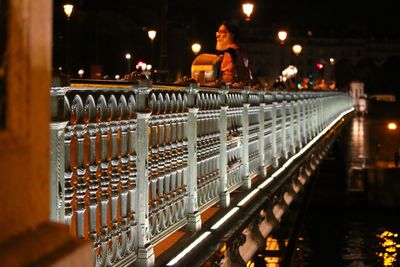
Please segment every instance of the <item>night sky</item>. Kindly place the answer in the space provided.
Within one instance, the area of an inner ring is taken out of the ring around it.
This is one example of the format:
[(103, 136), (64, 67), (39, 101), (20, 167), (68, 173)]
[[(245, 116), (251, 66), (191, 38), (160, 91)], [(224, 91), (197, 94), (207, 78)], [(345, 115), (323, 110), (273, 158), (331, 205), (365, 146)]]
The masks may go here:
[[(148, 1), (124, 0), (107, 1), (103, 0), (80, 0), (74, 2), (75, 8), (71, 19), (67, 21), (62, 9), (63, 1), (54, 1), (54, 29), (53, 64), (55, 69), (65, 64), (66, 46), (67, 39), (70, 45), (69, 49), (71, 72), (75, 73), (80, 68), (89, 69), (91, 64), (102, 64), (104, 74), (113, 75), (117, 73), (123, 73), (127, 71), (125, 53), (133, 53), (133, 62), (141, 60), (148, 62), (153, 61), (157, 66), (159, 55), (161, 38), (159, 29), (162, 22), (161, 18), (163, 3), (167, 3), (166, 16), (164, 23), (167, 27), (167, 35), (165, 39), (169, 50), (177, 50), (177, 54), (169, 53), (168, 63), (173, 57), (177, 69), (183, 67), (185, 73), (194, 57), (189, 47), (193, 41), (199, 41), (202, 45), (202, 52), (215, 52), (215, 32), (220, 22), (224, 20), (232, 20), (245, 27), (259, 26), (271, 29), (271, 36), (278, 28), (286, 27), (292, 36), (303, 37), (310, 29), (315, 37), (328, 37), (332, 38), (355, 37), (396, 40), (400, 40), (400, 33), (394, 1), (387, 0), (375, 1), (327, 1), (305, 0), (292, 1), (286, 0), (255, 0), (255, 9), (250, 22), (245, 25), (243, 15), (241, 11), (241, 1), (233, 0), (204, 0), (200, 1), (188, 0), (152, 0)], [(158, 32), (152, 49), (147, 33), (148, 28), (155, 28)]]

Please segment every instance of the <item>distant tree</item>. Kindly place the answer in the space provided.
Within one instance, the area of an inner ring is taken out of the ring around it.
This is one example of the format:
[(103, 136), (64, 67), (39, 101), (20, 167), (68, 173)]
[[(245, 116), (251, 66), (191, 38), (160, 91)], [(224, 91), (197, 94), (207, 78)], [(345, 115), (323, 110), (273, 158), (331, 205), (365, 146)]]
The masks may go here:
[(336, 62), (335, 67), (335, 74), (337, 87), (342, 89), (348, 87), (348, 85), (351, 81), (356, 79), (355, 71), (355, 67), (349, 58), (341, 58)]
[(398, 71), (398, 70), (400, 66), (400, 57), (398, 56), (389, 56), (383, 64), (381, 68), (385, 76), (388, 93), (396, 94), (399, 98), (400, 92), (400, 88), (398, 76), (399, 76)]
[(376, 65), (372, 58), (366, 57), (361, 59), (356, 63), (355, 70), (355, 78), (360, 81), (364, 83), (365, 85), (364, 89), (367, 94), (372, 94), (377, 93), (381, 91), (383, 86), (386, 82), (385, 75), (384, 76), (380, 67)]
[(369, 94), (388, 93), (387, 90), (388, 86), (387, 85), (387, 79), (385, 74), (381, 67), (377, 66), (371, 66), (371, 68), (369, 68), (367, 73), (365, 73), (365, 80), (363, 80), (365, 84), (364, 88), (366, 93)]

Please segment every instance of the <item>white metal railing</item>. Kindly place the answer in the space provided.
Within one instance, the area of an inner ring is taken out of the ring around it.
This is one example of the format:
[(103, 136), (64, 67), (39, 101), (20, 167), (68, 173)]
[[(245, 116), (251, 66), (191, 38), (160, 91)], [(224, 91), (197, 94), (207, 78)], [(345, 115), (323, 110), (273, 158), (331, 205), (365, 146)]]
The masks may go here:
[(151, 265), (154, 260), (153, 246), (163, 239), (184, 226), (194, 230), (201, 229), (200, 213), (218, 202), (223, 206), (229, 206), (230, 194), (239, 187), (250, 189), (253, 178), (265, 179), (268, 166), (276, 167), (302, 148), (339, 114), (352, 106), (352, 99), (347, 94), (336, 92), (255, 92), (247, 90), (229, 90), (225, 89), (150, 85), (144, 81), (137, 84), (122, 83), (95, 85), (75, 84), (69, 87), (51, 89), (52, 102), (51, 145), (52, 188), (51, 195), (52, 219), (68, 224), (75, 235), (93, 241), (96, 266), (126, 266), (135, 261), (143, 265)]

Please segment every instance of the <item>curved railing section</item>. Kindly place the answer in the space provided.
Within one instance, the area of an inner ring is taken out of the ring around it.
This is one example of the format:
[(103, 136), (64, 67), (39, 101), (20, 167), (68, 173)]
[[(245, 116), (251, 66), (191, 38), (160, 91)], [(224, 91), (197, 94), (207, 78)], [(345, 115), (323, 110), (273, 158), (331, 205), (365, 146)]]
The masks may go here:
[(339, 114), (352, 106), (352, 98), (342, 92), (260, 92), (211, 88), (200, 88), (195, 85), (185, 87), (153, 85), (147, 81), (136, 83), (118, 82), (110, 84), (73, 84), (68, 87), (51, 87), (52, 107), (51, 140), (51, 160), (52, 182), (51, 197), (52, 219), (69, 224), (72, 233), (81, 238), (93, 240), (95, 266), (126, 266), (135, 261), (150, 266), (154, 261), (153, 247), (164, 238), (185, 226), (192, 230), (199, 230), (201, 226), (200, 214), (216, 203), (227, 208), (230, 204), (230, 194), (239, 188), (250, 189), (254, 179), (265, 179), (269, 168), (275, 168), (302, 148)]

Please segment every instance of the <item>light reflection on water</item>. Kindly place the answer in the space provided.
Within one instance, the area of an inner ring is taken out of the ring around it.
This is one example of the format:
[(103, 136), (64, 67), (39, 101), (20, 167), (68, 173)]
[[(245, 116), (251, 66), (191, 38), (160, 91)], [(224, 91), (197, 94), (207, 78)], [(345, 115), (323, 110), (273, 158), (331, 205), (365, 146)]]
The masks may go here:
[[(339, 258), (325, 258), (326, 266), (366, 267), (385, 266), (400, 266), (400, 261), (399, 256), (400, 244), (398, 230), (390, 230), (386, 228), (375, 228), (365, 223), (356, 222), (352, 222), (347, 225), (344, 235), (342, 249), (341, 247)], [(312, 240), (308, 237), (309, 233), (305, 232), (305, 237), (299, 237), (298, 244), (291, 267), (304, 266), (320, 266), (315, 262), (321, 262), (321, 260), (315, 261), (316, 256), (313, 249)], [(327, 249), (331, 249), (328, 244)]]
[(398, 234), (386, 230), (381, 233), (377, 235), (378, 239), (380, 240), (379, 245), (380, 243), (379, 249), (382, 250), (378, 252), (378, 256), (380, 257), (383, 262), (384, 267), (385, 266), (393, 266), (399, 263), (398, 254), (398, 250), (400, 249), (399, 238)]
[[(342, 204), (334, 205), (335, 200), (318, 204), (303, 228), (297, 244), (297, 249), (293, 257), (291, 267), (305, 266), (364, 267), (387, 266), (400, 266), (399, 252), (400, 248), (399, 236), (400, 232), (399, 202), (399, 171), (394, 169), (390, 160), (392, 149), (398, 147), (391, 137), (385, 136), (385, 132), (381, 130), (381, 119), (355, 117), (344, 134), (348, 153), (347, 158), (347, 170), (359, 169), (359, 172), (349, 172), (349, 179), (347, 185), (347, 193), (344, 197)], [(351, 181), (356, 178), (360, 178), (360, 186)], [(330, 189), (336, 192), (341, 189), (335, 187)], [(379, 151), (375, 146), (380, 142)]]

